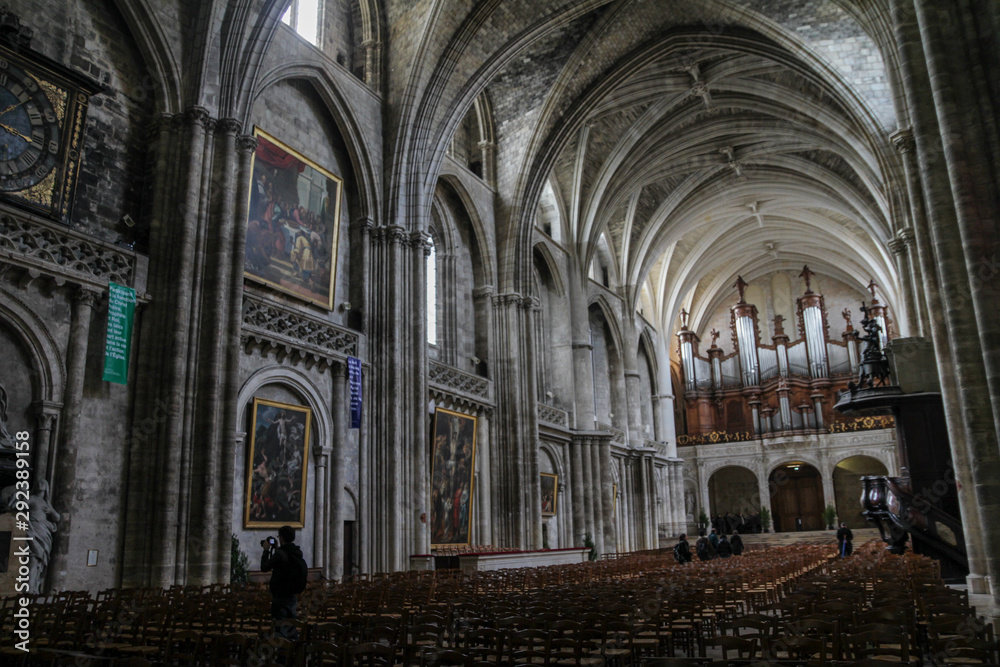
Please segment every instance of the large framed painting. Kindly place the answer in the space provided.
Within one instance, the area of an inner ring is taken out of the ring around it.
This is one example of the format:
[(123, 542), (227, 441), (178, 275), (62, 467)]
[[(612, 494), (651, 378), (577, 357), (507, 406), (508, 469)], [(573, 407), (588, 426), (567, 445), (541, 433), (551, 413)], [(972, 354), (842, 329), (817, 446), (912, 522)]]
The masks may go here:
[(435, 413), (432, 448), (431, 501), (431, 541), (434, 546), (443, 545), (470, 544), (471, 518), (476, 447), (476, 417), (438, 408)]
[(311, 420), (311, 410), (307, 407), (254, 398), (252, 409), (252, 420), (244, 522), (244, 528), (272, 528), (287, 525), (297, 528), (304, 528), (306, 488)]
[(541, 477), (540, 484), (541, 492), (542, 516), (554, 516), (556, 512), (558, 484), (558, 475), (547, 473), (540, 473)]
[(245, 262), (245, 276), (330, 310), (333, 306), (341, 200), (343, 185), (342, 179), (256, 127), (254, 133), (258, 143), (252, 162), (252, 179), (248, 210)]

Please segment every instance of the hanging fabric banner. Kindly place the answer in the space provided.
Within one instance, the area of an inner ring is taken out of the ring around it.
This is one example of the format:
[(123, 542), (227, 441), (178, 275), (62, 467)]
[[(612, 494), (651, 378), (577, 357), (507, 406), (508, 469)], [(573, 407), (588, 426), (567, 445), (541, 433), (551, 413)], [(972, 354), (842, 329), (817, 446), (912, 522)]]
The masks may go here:
[(361, 427), (362, 407), (362, 372), (361, 363), (358, 358), (348, 357), (349, 384), (350, 386), (350, 408), (351, 416), (350, 429), (357, 429)]
[(110, 282), (105, 358), (103, 376), (104, 381), (127, 384), (129, 354), (136, 300), (136, 293), (134, 289)]

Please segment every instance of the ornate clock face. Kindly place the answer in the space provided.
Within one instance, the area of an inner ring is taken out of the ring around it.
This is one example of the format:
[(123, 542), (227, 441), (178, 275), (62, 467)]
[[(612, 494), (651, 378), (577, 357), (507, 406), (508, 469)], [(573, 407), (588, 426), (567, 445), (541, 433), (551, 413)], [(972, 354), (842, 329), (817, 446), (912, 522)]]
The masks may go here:
[(20, 192), (41, 182), (54, 170), (58, 163), (60, 143), (60, 119), (45, 89), (47, 88), (57, 95), (62, 92), (52, 84), (39, 81), (19, 67), (4, 58), (0, 58), (0, 192)]

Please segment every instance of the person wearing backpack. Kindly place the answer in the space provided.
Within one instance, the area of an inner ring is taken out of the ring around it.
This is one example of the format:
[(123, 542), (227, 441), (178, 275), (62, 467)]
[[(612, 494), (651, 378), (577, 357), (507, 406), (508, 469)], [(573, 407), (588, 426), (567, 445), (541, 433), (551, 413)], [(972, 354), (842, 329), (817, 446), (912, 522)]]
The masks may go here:
[(295, 532), (292, 527), (285, 525), (278, 529), (278, 541), (271, 537), (260, 542), (264, 550), (261, 561), (261, 570), (265, 572), (272, 571), (269, 587), (272, 599), (271, 614), (276, 624), (276, 630), (282, 636), (292, 641), (298, 641), (298, 632), (296, 628), (285, 625), (277, 625), (281, 619), (297, 619), (297, 595), (305, 589), (308, 571), (301, 549), (294, 543)]
[(678, 543), (674, 546), (673, 553), (675, 559), (678, 563), (685, 564), (691, 562), (692, 557), (686, 533), (682, 533), (679, 537)]
[(695, 546), (697, 555), (701, 561), (706, 561), (712, 559), (714, 556), (714, 550), (708, 537), (706, 537), (704, 528), (699, 531), (699, 536)]

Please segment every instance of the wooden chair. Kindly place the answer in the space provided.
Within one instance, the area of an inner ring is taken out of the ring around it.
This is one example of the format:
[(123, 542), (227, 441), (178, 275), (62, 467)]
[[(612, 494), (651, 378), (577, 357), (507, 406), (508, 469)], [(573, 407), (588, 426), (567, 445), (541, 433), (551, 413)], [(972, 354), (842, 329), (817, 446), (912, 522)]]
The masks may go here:
[(395, 647), (371, 642), (367, 642), (346, 647), (345, 664), (349, 667), (393, 667), (395, 654)]
[(750, 660), (756, 657), (757, 649), (758, 644), (756, 638), (750, 639), (746, 639), (734, 636), (720, 636), (703, 640), (702, 645), (702, 657), (705, 657), (708, 650), (715, 649), (720, 649), (723, 660), (730, 660), (729, 654), (734, 651), (736, 659), (745, 659)]
[(344, 651), (341, 646), (327, 641), (316, 640), (300, 644), (298, 650), (295, 664), (300, 667), (336, 667), (342, 664)]

